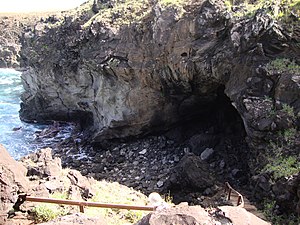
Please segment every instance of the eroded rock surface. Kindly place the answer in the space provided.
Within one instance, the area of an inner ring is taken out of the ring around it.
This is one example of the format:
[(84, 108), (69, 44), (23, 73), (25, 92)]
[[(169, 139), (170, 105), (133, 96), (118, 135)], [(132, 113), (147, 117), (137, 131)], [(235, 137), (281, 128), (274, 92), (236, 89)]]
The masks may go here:
[(228, 219), (229, 217), (232, 222), (232, 224), (237, 225), (270, 225), (270, 223), (263, 220), (257, 217), (251, 213), (247, 212), (245, 209), (238, 207), (224, 206), (220, 206), (222, 207), (219, 207)]
[(24, 166), (17, 162), (12, 158), (4, 147), (0, 145), (0, 190), (0, 224), (4, 224), (7, 219), (7, 214), (11, 209), (12, 211), (20, 193), (27, 193), (30, 189), (30, 185), (28, 179), (26, 178), (26, 174), (27, 170)]
[(20, 69), (20, 57), (21, 43), (19, 39), (23, 32), (26, 32), (27, 27), (34, 27), (34, 24), (42, 18), (50, 14), (48, 13), (29, 13), (25, 14), (13, 13), (0, 13), (0, 28), (1, 32), (0, 37), (0, 68), (11, 68)]
[[(164, 8), (158, 4), (152, 6), (151, 12), (139, 23), (134, 23), (117, 28), (106, 24), (96, 19), (66, 17), (62, 19), (54, 18), (38, 23), (29, 35), (23, 37), (23, 46), (22, 55), (23, 65), (31, 68), (22, 75), (26, 92), (22, 96), (21, 118), (26, 121), (65, 120), (78, 120), (84, 126), (89, 128), (87, 132), (92, 141), (97, 142), (103, 139), (125, 137), (154, 131), (156, 129), (165, 129), (176, 122), (206, 112), (208, 104), (216, 98), (218, 88), (225, 86), (225, 92), (231, 100), (243, 119), (248, 136), (256, 147), (261, 144), (261, 140), (267, 133), (280, 128), (280, 122), (272, 118), (268, 121), (265, 116), (275, 107), (284, 103), (294, 108), (296, 115), (299, 111), (299, 104), (295, 93), (299, 93), (299, 73), (278, 77), (283, 73), (270, 75), (264, 67), (274, 56), (279, 57), (296, 56), (300, 49), (290, 47), (296, 39), (295, 34), (289, 34), (274, 20), (263, 12), (258, 12), (254, 17), (235, 22), (219, 1), (205, 1), (194, 5), (194, 10), (186, 7), (187, 11), (180, 17), (177, 10), (171, 7)], [(291, 122), (284, 126), (291, 127), (295, 123)], [(266, 101), (266, 96), (275, 101), (271, 102)]]
[(194, 225), (201, 224), (214, 224), (207, 211), (203, 208), (199, 206), (188, 206), (184, 204), (181, 205), (160, 211), (156, 211), (152, 213), (151, 213), (145, 217), (140, 221), (135, 224), (138, 225), (155, 225), (180, 224), (185, 225), (196, 224)]

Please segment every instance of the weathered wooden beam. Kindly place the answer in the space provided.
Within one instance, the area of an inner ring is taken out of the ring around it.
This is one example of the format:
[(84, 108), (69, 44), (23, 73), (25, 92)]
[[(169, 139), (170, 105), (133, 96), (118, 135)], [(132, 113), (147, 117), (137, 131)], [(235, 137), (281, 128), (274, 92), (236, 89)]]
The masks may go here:
[(84, 206), (90, 207), (109, 208), (125, 209), (130, 210), (137, 210), (150, 211), (154, 211), (155, 208), (151, 206), (139, 206), (131, 205), (117, 204), (113, 204), (94, 202), (79, 201), (71, 200), (56, 199), (50, 198), (45, 198), (35, 197), (24, 195), (25, 196), (20, 196), (21, 198), (23, 197), (25, 201), (37, 202), (48, 203), (60, 204), (67, 205), (76, 205), (80, 207), (80, 212), (84, 212)]

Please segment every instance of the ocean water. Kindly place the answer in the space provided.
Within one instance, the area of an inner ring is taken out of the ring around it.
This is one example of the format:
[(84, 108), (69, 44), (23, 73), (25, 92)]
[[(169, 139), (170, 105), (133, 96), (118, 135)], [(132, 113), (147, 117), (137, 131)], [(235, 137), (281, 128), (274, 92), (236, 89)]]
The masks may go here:
[(54, 146), (58, 142), (63, 139), (70, 137), (73, 127), (72, 125), (59, 126), (59, 132), (55, 132), (55, 136), (51, 135), (44, 135), (41, 138), (41, 134), (48, 133), (50, 125), (46, 125), (30, 124), (22, 122), (19, 118), (20, 102), (20, 96), (23, 91), (23, 87), (21, 81), (21, 73), (11, 69), (0, 69), (0, 144), (4, 145), (14, 159), (18, 159), (41, 148)]

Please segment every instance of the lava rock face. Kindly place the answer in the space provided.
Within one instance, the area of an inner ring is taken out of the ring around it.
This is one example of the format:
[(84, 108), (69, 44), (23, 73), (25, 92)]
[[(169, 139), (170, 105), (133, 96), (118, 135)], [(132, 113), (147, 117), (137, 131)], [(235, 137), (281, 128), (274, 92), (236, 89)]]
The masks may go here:
[(22, 32), (19, 31), (22, 29), (19, 22), (15, 20), (12, 23), (11, 18), (7, 17), (9, 16), (0, 15), (1, 20), (0, 24), (0, 28), (2, 32), (0, 39), (0, 68), (14, 68), (19, 67), (18, 54), (20, 50), (21, 46), (18, 40), (18, 34)]
[[(73, 120), (78, 120), (91, 128), (92, 140), (97, 141), (104, 138), (124, 137), (144, 133), (159, 127), (167, 127), (182, 118), (202, 111), (207, 101), (215, 97), (215, 90), (221, 83), (221, 75), (212, 76), (212, 71), (209, 60), (205, 58), (208, 53), (212, 54), (216, 49), (216, 44), (225, 34), (225, 30), (228, 19), (220, 13), (222, 9), (218, 6), (207, 2), (197, 8), (194, 14), (178, 20), (174, 16), (174, 9), (163, 9), (156, 5), (150, 15), (140, 24), (134, 24), (130, 26), (124, 26), (117, 30), (110, 28), (95, 20), (88, 28), (83, 29), (83, 21), (78, 20), (74, 22), (69, 17), (62, 21), (62, 25), (51, 29), (49, 23), (41, 23), (37, 24), (31, 38), (24, 40), (22, 55), (25, 65), (30, 66), (30, 70), (22, 74), (26, 92), (22, 97), (23, 103), (20, 116), (24, 120), (35, 120), (40, 121), (52, 119)], [(210, 30), (205, 28), (213, 26)], [(194, 107), (196, 101), (198, 107)], [(227, 70), (220, 68), (223, 72)]]
[(29, 181), (25, 177), (27, 170), (24, 166), (17, 162), (12, 158), (4, 147), (0, 144), (0, 151), (1, 155), (0, 162), (0, 203), (1, 201), (0, 208), (0, 223), (5, 225), (7, 218), (7, 212), (14, 209), (15, 202), (16, 202), (20, 193), (27, 193), (30, 188)]
[[(289, 76), (279, 79), (268, 76), (263, 66), (275, 55), (277, 56), (297, 53), (298, 49), (289, 48), (292, 37), (287, 35), (273, 19), (264, 13), (258, 13), (251, 19), (245, 19), (235, 23), (220, 2), (205, 1), (186, 7), (186, 12), (180, 17), (178, 10), (173, 7), (164, 8), (158, 4), (154, 4), (151, 11), (142, 21), (118, 27), (110, 26), (96, 19), (90, 19), (86, 16), (75, 18), (71, 16), (60, 19), (54, 17), (48, 20), (39, 22), (29, 34), (23, 36), (22, 59), (23, 65), (29, 68), (22, 76), (24, 82), (25, 92), (22, 97), (21, 118), (26, 121), (67, 120), (80, 121), (87, 129), (92, 141), (96, 142), (105, 139), (125, 137), (167, 128), (176, 122), (205, 111), (207, 103), (215, 99), (217, 90), (221, 86), (225, 87), (225, 92), (239, 112), (244, 121), (246, 130), (250, 138), (259, 140), (269, 130), (273, 121), (264, 121), (266, 104), (272, 104), (265, 101), (266, 96), (291, 105), (299, 112), (299, 98), (293, 94), (299, 90), (299, 78)], [(286, 84), (292, 88), (287, 90), (282, 88)]]
[(26, 32), (29, 27), (33, 28), (37, 21), (44, 17), (51, 15), (48, 13), (27, 13), (23, 14), (11, 13), (0, 13), (0, 28), (1, 32), (0, 37), (0, 68), (11, 68), (20, 69), (20, 54), (21, 46), (20, 37), (22, 33)]

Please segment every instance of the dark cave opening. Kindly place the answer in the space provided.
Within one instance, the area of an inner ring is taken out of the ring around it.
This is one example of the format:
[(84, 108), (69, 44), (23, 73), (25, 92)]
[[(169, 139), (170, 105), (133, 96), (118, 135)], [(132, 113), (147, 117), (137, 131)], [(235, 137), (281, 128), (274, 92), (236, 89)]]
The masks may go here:
[[(192, 152), (198, 155), (206, 148), (214, 148), (219, 151), (225, 151), (226, 146), (226, 141), (231, 140), (231, 145), (237, 144), (241, 141), (245, 141), (246, 133), (242, 119), (238, 112), (232, 104), (230, 99), (224, 94), (224, 87), (220, 87), (217, 91), (216, 96), (208, 101), (195, 106), (195, 108), (190, 108), (186, 111), (193, 111), (196, 113), (190, 113), (174, 127), (165, 134), (170, 138), (188, 144)], [(200, 110), (196, 107), (203, 107)]]
[[(214, 175), (216, 183), (221, 184), (228, 181), (236, 186), (240, 187), (248, 184), (250, 175), (249, 172), (248, 162), (249, 148), (246, 142), (246, 133), (242, 119), (238, 112), (232, 104), (230, 99), (224, 94), (224, 87), (220, 87), (217, 91), (216, 97), (213, 100), (202, 106), (206, 110), (199, 110), (199, 113), (190, 117), (190, 120), (185, 120), (176, 127), (170, 130), (166, 134), (167, 137), (187, 146), (190, 153), (200, 158), (206, 166), (206, 171), (197, 171), (204, 176)], [(198, 188), (193, 185), (193, 180), (187, 180), (186, 177), (189, 174), (181, 175), (177, 174), (175, 179), (181, 180), (181, 184), (174, 182), (169, 183), (167, 190), (171, 192), (174, 198), (174, 202), (179, 202), (183, 201), (194, 202), (195, 198), (188, 198), (195, 193), (202, 194), (209, 191), (204, 189)], [(186, 174), (192, 171), (196, 169), (188, 168)], [(194, 176), (192, 173), (191, 177), (198, 178), (196, 170)], [(185, 170), (185, 168), (177, 167), (177, 170)], [(190, 162), (185, 166), (190, 167)]]

